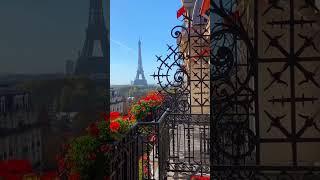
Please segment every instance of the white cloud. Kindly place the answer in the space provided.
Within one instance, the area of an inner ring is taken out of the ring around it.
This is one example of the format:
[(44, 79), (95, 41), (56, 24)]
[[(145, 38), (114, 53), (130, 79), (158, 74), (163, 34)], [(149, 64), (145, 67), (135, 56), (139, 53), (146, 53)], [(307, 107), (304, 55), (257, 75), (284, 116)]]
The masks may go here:
[(119, 41), (115, 40), (111, 38), (111, 42), (123, 48), (132, 53), (136, 54), (137, 51), (123, 43)]

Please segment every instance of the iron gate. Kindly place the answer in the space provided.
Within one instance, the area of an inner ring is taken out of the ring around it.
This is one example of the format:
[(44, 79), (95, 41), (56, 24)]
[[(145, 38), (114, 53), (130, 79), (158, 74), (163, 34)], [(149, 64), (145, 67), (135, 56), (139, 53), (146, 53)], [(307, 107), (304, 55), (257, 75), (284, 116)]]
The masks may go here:
[(319, 10), (314, 1), (304, 0), (211, 0), (210, 18), (211, 22), (211, 48), (210, 99), (211, 103), (210, 132), (210, 145), (211, 179), (233, 180), (238, 179), (250, 179), (269, 180), (273, 179), (294, 180), (320, 179), (319, 172), (320, 150), (319, 123), (319, 76), (318, 67), (320, 66), (319, 45), (320, 40), (318, 20)]

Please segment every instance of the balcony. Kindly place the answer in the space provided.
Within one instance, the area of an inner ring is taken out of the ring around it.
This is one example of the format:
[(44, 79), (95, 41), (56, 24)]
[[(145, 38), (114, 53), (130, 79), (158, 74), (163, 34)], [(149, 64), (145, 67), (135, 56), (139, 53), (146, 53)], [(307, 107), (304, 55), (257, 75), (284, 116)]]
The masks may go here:
[[(156, 113), (151, 121), (147, 122), (138, 122), (130, 128), (130, 130), (120, 140), (110, 144), (109, 157), (109, 172), (108, 178), (113, 179), (142, 179), (146, 180), (169, 179), (176, 179), (178, 178), (185, 179), (189, 178), (193, 175), (200, 174), (204, 175), (209, 173), (209, 121), (209, 117), (204, 118), (198, 115), (193, 115), (189, 116), (190, 120), (188, 123), (182, 121), (180, 115), (172, 113), (169, 108), (165, 109), (160, 108)], [(61, 177), (66, 178), (64, 173)]]

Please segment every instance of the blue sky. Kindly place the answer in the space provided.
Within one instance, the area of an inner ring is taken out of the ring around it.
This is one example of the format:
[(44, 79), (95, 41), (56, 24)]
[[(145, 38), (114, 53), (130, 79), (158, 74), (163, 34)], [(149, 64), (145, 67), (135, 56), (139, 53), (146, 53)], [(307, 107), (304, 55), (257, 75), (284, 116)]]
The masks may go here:
[(111, 53), (110, 58), (111, 63), (110, 70), (111, 85), (131, 84), (129, 83), (134, 80), (136, 74), (138, 57), (138, 41), (141, 37), (142, 45), (142, 56), (143, 66), (148, 83), (148, 84), (152, 84), (156, 83), (150, 75), (156, 71), (157, 64), (155, 55), (166, 55), (167, 51), (167, 44), (173, 45), (175, 41), (170, 34), (173, 27), (182, 23), (176, 17), (176, 12), (181, 6), (181, 0), (110, 0), (110, 51)]

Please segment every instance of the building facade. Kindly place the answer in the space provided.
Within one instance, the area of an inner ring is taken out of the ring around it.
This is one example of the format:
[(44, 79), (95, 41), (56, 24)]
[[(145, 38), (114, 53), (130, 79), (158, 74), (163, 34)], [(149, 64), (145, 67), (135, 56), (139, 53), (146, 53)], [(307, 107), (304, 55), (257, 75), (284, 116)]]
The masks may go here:
[[(289, 11), (278, 11), (272, 8), (268, 13), (264, 8), (271, 5), (265, 1), (259, 2), (259, 8), (261, 12), (267, 12), (258, 17), (261, 23), (258, 28), (258, 34), (259, 44), (258, 57), (266, 62), (259, 65), (259, 97), (259, 111), (264, 113), (259, 113), (259, 119), (263, 120), (260, 124), (261, 137), (265, 139), (280, 138), (287, 138), (286, 131), (290, 134), (301, 132), (301, 138), (307, 137), (312, 139), (319, 137), (319, 133), (317, 129), (311, 126), (302, 134), (301, 128), (305, 125), (306, 121), (303, 117), (315, 115), (320, 111), (320, 104), (317, 100), (320, 96), (319, 86), (311, 81), (307, 80), (309, 72), (315, 73), (314, 82), (319, 82), (316, 67), (320, 67), (319, 60), (316, 60), (319, 55), (318, 49), (320, 48), (320, 37), (318, 33), (320, 30), (319, 11), (309, 6), (305, 6), (306, 1), (294, 0), (294, 6), (293, 17), (297, 23), (301, 20), (310, 21), (319, 20), (311, 24), (302, 22), (302, 24), (293, 24), (294, 31), (290, 36), (290, 25), (285, 23), (270, 25), (270, 23), (283, 22), (287, 21), (290, 17)], [(320, 149), (320, 143), (314, 142), (305, 143), (303, 142), (296, 144), (296, 153), (293, 147), (295, 143), (289, 140), (283, 143), (266, 143), (262, 145), (261, 160), (264, 165), (278, 164), (285, 165), (289, 165), (295, 160), (299, 166), (308, 165), (312, 166), (320, 163), (320, 155), (315, 149)], [(281, 120), (280, 126), (269, 125), (273, 118), (284, 116)], [(277, 5), (284, 8), (290, 8), (287, 2), (281, 2)], [(277, 46), (271, 43), (272, 39), (279, 42)], [(296, 66), (289, 65), (291, 61), (297, 61)], [(285, 52), (292, 54), (291, 57), (287, 57)], [(308, 61), (310, 57), (314, 57), (314, 61)], [(309, 43), (314, 43), (314, 45), (306, 45)], [(278, 57), (278, 62), (273, 61)], [(281, 128), (287, 129), (284, 132)], [(291, 100), (287, 101), (288, 97)], [(279, 77), (276, 77), (278, 73)]]
[(182, 0), (182, 3), (186, 10), (186, 16), (191, 17), (191, 20), (185, 19), (184, 23), (185, 29), (182, 29), (182, 34), (181, 38), (177, 39), (181, 51), (184, 55), (184, 61), (186, 76), (186, 86), (188, 86), (190, 94), (189, 101), (191, 108), (191, 113), (198, 114), (209, 114), (210, 110), (210, 93), (209, 89), (210, 83), (210, 73), (209, 69), (210, 61), (209, 63), (210, 55), (210, 23), (209, 14), (201, 14), (201, 10), (202, 6), (204, 0)]
[(110, 92), (110, 109), (111, 113), (113, 111), (118, 112), (122, 114), (127, 114), (128, 112), (128, 106), (127, 99), (125, 97), (121, 96), (120, 96), (118, 91), (114, 89), (111, 89)]
[(20, 91), (9, 89), (0, 89), (0, 130), (1, 128), (0, 137), (0, 160), (23, 159), (29, 160), (35, 167), (39, 166), (41, 162), (42, 158), (42, 148), (41, 131), (37, 116), (32, 110), (31, 103), (31, 98), (29, 93), (24, 91)]
[[(319, 51), (320, 40), (319, 31), (319, 10), (315, 1), (302, 1), (298, 0), (284, 1), (273, 1), (263, 0), (241, 1), (229, 0), (220, 4), (216, 0), (212, 11), (213, 17), (212, 45), (213, 53), (211, 61), (216, 79), (211, 80), (212, 86), (216, 88), (211, 90), (215, 108), (211, 117), (212, 124), (211, 129), (215, 134), (211, 138), (213, 152), (219, 152), (211, 156), (213, 162), (217, 162), (212, 166), (246, 166), (237, 173), (249, 171), (248, 165), (253, 167), (252, 172), (265, 174), (267, 177), (286, 173), (290, 179), (300, 179), (299, 175), (310, 172), (312, 168), (318, 168), (320, 157), (316, 150), (320, 148), (318, 123), (319, 105)], [(222, 172), (228, 172), (228, 168), (219, 170), (212, 169), (213, 175)], [(293, 173), (288, 169), (296, 168)], [(221, 51), (224, 56), (219, 55), (219, 49)], [(236, 140), (231, 137), (242, 137)], [(221, 58), (229, 55), (229, 59)], [(219, 144), (221, 139), (225, 143)], [(265, 169), (259, 169), (262, 167), (270, 167)], [(228, 3), (235, 6), (227, 6)], [(223, 162), (218, 160), (227, 159)]]

